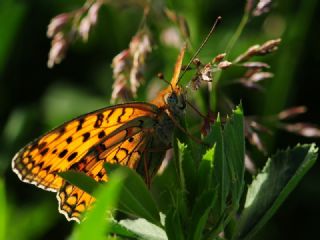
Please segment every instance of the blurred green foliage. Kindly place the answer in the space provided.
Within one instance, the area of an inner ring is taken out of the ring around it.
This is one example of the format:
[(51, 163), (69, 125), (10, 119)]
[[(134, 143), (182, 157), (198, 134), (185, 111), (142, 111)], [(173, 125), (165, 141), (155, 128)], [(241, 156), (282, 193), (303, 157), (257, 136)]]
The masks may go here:
[[(82, 5), (82, 1), (3, 0), (0, 3), (0, 167), (0, 206), (2, 207), (0, 215), (0, 236), (4, 239), (61, 239), (69, 237), (74, 224), (66, 222), (63, 216), (58, 213), (55, 195), (21, 183), (12, 172), (10, 167), (12, 157), (23, 145), (44, 132), (65, 121), (80, 114), (108, 105), (111, 92), (112, 74), (110, 67), (112, 58), (128, 45), (139, 24), (142, 9), (126, 8), (122, 11), (113, 7), (103, 7), (98, 26), (90, 36), (88, 44), (78, 43), (71, 48), (63, 62), (50, 71), (46, 66), (50, 43), (45, 34), (47, 25), (52, 17), (62, 12), (69, 11)], [(317, 31), (320, 8), (318, 0), (299, 1), (279, 0), (274, 2), (271, 13), (250, 21), (230, 54), (233, 58), (252, 45), (273, 38), (282, 37), (283, 41), (278, 52), (266, 58), (276, 76), (266, 86), (268, 90), (265, 94), (236, 89), (228, 90), (236, 103), (242, 100), (246, 114), (265, 113), (275, 112), (284, 107), (303, 104), (309, 108), (307, 115), (301, 120), (316, 123), (320, 122), (318, 107), (319, 99), (317, 84), (320, 59), (319, 31)], [(315, 187), (320, 180), (318, 163), (304, 179), (272, 219), (254, 239), (313, 239), (317, 235), (320, 195), (320, 189)], [(192, 48), (198, 47), (217, 15), (223, 16), (223, 21), (200, 55), (201, 59), (208, 60), (218, 53), (224, 52), (226, 44), (234, 33), (243, 14), (244, 1), (200, 0), (202, 1), (168, 1), (168, 6), (183, 15), (190, 26)], [(172, 66), (177, 54), (177, 50), (159, 45), (151, 57), (150, 68), (146, 71), (152, 85), (156, 80), (150, 80), (160, 71), (164, 72), (165, 76), (171, 76)], [(275, 138), (270, 140), (270, 146), (283, 148), (294, 145), (298, 142), (306, 142), (310, 140), (280, 132)], [(145, 100), (148, 94), (148, 87), (143, 85), (138, 94), (138, 100)], [(237, 74), (227, 71), (220, 77), (227, 80)], [(175, 216), (172, 211), (173, 222)]]

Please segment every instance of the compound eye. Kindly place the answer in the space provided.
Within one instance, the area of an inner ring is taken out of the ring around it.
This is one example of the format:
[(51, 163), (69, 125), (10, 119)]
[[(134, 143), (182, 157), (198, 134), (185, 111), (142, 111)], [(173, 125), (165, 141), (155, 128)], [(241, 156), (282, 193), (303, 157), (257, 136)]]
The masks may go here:
[(168, 94), (166, 100), (168, 105), (169, 104), (176, 104), (177, 102), (177, 96), (173, 93), (169, 93), (171, 94)]

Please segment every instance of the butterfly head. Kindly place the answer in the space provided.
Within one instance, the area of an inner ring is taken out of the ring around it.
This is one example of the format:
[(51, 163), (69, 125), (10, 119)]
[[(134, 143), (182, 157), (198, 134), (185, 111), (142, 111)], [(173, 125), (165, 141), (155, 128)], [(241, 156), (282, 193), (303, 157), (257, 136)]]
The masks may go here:
[(184, 90), (180, 87), (176, 86), (172, 91), (167, 92), (164, 96), (164, 101), (169, 111), (170, 112), (175, 115), (181, 115), (186, 107), (186, 100)]
[(176, 62), (172, 79), (171, 80), (168, 87), (159, 93), (157, 97), (151, 102), (159, 107), (159, 108), (167, 110), (169, 114), (177, 116), (177, 115), (181, 115), (186, 107), (186, 101), (184, 89), (178, 85), (178, 83), (180, 79), (180, 75), (182, 64), (184, 54), (186, 49), (186, 44), (181, 50)]

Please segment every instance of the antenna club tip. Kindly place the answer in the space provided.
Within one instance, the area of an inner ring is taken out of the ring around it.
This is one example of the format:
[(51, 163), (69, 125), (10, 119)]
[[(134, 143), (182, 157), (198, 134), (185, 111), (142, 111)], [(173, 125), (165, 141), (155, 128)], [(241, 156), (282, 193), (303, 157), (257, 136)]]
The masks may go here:
[(222, 17), (220, 16), (218, 16), (217, 19), (217, 20), (221, 21), (219, 20), (222, 20)]
[(161, 72), (160, 71), (157, 75), (158, 78), (162, 80), (164, 79), (164, 74)]

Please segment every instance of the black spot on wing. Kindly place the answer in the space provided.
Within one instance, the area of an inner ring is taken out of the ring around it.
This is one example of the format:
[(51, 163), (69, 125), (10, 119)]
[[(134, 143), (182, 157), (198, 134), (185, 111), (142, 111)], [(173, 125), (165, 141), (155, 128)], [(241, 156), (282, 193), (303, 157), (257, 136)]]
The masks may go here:
[[(38, 149), (41, 150), (47, 145), (47, 142), (42, 142), (42, 143), (38, 145)], [(32, 147), (31, 146), (31, 148), (32, 148)]]
[(73, 160), (76, 156), (77, 156), (78, 152), (74, 152), (66, 159), (69, 161)]
[(62, 158), (67, 154), (68, 150), (66, 149), (65, 149), (61, 152), (60, 152), (58, 156), (60, 157), (58, 158)]
[(90, 135), (90, 134), (91, 133), (87, 132), (83, 134), (83, 142), (85, 142), (89, 139)]
[(117, 122), (121, 123), (119, 122), (121, 122), (121, 117), (125, 114), (125, 110), (123, 107), (121, 110), (121, 113), (118, 117)]
[(83, 128), (82, 127), (82, 126), (85, 120), (83, 119), (85, 118), (81, 118), (80, 120), (79, 118), (79, 123), (77, 127), (77, 131), (78, 131)]
[(33, 151), (34, 150), (38, 147), (38, 142), (34, 142), (30, 147), (29, 151)]
[(72, 136), (69, 136), (66, 140), (66, 141), (69, 145), (72, 141)]
[(59, 130), (60, 135), (63, 135), (61, 134), (65, 133), (66, 129), (67, 128), (63, 127)]
[(98, 113), (97, 115), (97, 119), (94, 125), (95, 128), (99, 128), (102, 124), (104, 116), (102, 113)]
[(118, 164), (119, 162), (119, 160), (117, 156), (116, 155), (113, 157), (113, 161), (114, 159)]
[(44, 150), (40, 151), (40, 154), (43, 156), (48, 152), (49, 148), (45, 148)]
[(105, 132), (102, 130), (103, 131), (99, 132), (98, 137), (100, 139), (104, 137), (105, 136), (106, 136)]
[(109, 119), (112, 114), (114, 113), (114, 109), (110, 110), (106, 117), (107, 124), (108, 122), (109, 124)]

